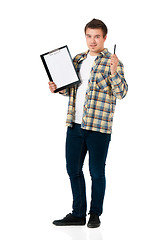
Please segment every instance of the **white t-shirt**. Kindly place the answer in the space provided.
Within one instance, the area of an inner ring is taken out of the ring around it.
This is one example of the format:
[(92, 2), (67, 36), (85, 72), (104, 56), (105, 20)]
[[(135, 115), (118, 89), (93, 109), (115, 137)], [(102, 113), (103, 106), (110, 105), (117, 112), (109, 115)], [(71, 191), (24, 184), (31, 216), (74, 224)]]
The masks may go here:
[(75, 111), (75, 123), (81, 124), (82, 120), (83, 112), (83, 107), (85, 99), (86, 91), (87, 91), (88, 81), (90, 76), (90, 72), (93, 65), (94, 61), (97, 56), (91, 56), (88, 52), (87, 57), (85, 60), (83, 60), (80, 70), (79, 75), (81, 82), (77, 90), (76, 98)]

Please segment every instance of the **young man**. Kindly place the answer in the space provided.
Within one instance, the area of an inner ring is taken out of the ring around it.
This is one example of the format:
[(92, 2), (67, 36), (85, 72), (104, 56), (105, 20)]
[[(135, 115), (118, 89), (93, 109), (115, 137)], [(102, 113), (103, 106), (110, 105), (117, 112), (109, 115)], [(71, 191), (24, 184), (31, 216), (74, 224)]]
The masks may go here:
[[(100, 221), (99, 217), (103, 211), (103, 203), (106, 185), (105, 170), (106, 159), (109, 145), (111, 138), (113, 117), (117, 98), (120, 99), (124, 98), (128, 90), (128, 86), (124, 78), (123, 64), (120, 62), (115, 54), (113, 55), (104, 48), (104, 43), (107, 37), (107, 27), (101, 20), (94, 19), (85, 26), (85, 33), (87, 45), (89, 50), (87, 52), (77, 55), (73, 60), (75, 68), (81, 80), (81, 84), (72, 88), (64, 90), (60, 93), (69, 97), (69, 102), (67, 118), (66, 122), (68, 127), (66, 142), (66, 154), (67, 172), (70, 178), (73, 197), (73, 211), (65, 217), (63, 219), (54, 221), (53, 224), (58, 226), (81, 225), (85, 225), (86, 221), (86, 216), (87, 206), (85, 184), (84, 176), (82, 170), (83, 165), (87, 150), (89, 154), (89, 167), (92, 183), (92, 189), (90, 209), (90, 217), (87, 226), (91, 228), (100, 227)], [(49, 87), (51, 92), (54, 93), (56, 87), (55, 83), (49, 82)]]

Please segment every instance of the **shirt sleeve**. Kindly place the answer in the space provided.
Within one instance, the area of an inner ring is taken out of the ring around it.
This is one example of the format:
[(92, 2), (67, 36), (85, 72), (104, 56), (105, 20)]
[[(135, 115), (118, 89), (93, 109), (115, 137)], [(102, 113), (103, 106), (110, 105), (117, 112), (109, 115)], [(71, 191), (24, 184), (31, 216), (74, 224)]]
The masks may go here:
[(60, 92), (58, 93), (64, 96), (69, 96), (70, 94), (70, 90), (71, 89), (67, 88), (62, 91), (64, 92)]

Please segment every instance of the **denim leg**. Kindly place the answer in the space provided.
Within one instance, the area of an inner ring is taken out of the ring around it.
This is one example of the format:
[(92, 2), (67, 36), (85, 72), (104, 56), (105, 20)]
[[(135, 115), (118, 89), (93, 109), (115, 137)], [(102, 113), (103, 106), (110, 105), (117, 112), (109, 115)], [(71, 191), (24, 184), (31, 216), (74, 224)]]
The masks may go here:
[(90, 212), (96, 213), (100, 216), (102, 214), (103, 210), (103, 203), (105, 194), (106, 184), (105, 170), (106, 160), (109, 144), (111, 135), (98, 132), (88, 132), (86, 141), (88, 150), (89, 152), (89, 168), (92, 181), (92, 192), (91, 201)]
[(71, 185), (73, 197), (73, 209), (72, 214), (75, 216), (81, 217), (85, 217), (86, 215), (86, 198), (85, 181), (82, 169), (87, 150), (83, 135), (82, 134), (81, 130), (80, 125), (76, 124), (73, 128), (68, 127), (66, 142), (66, 162), (67, 172), (70, 178)]

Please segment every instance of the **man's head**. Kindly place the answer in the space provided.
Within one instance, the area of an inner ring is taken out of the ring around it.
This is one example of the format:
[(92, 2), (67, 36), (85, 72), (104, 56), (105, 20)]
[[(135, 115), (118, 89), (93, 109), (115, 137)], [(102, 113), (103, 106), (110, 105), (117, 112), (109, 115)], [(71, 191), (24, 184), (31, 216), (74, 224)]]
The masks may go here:
[(86, 24), (85, 28), (85, 32), (87, 45), (90, 51), (91, 56), (92, 55), (96, 55), (104, 49), (104, 43), (106, 39), (108, 30), (106, 26), (102, 21), (97, 19), (93, 19), (93, 20)]
[(107, 34), (108, 30), (106, 25), (100, 20), (96, 19), (94, 19), (92, 20), (86, 24), (85, 29), (84, 30), (86, 35), (86, 31), (88, 28), (95, 29), (101, 29), (103, 33), (103, 39)]

